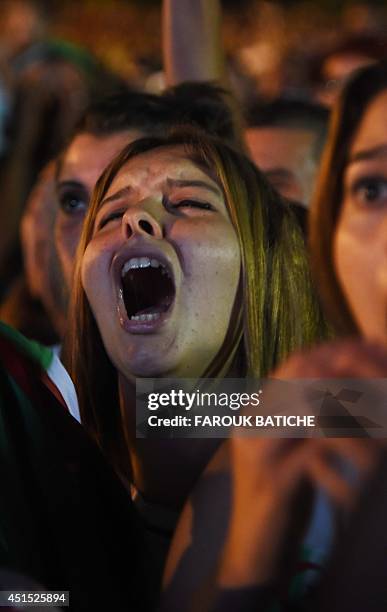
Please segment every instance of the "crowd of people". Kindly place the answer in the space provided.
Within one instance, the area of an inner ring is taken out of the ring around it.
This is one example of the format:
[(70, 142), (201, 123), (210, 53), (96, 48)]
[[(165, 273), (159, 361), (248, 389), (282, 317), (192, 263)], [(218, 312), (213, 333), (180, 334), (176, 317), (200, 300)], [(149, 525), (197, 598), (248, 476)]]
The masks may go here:
[(363, 429), (355, 436), (323, 436), (299, 438), (242, 437), (232, 432), (229, 439), (136, 437), (136, 380), (146, 378), (191, 379), (318, 379), (384, 379), (387, 371), (387, 120), (387, 46), (379, 28), (343, 38), (310, 62), (308, 87), (284, 85), (274, 98), (258, 86), (246, 96), (234, 91), (239, 84), (223, 49), (220, 0), (162, 0), (163, 90), (156, 93), (136, 88), (81, 47), (48, 37), (48, 14), (42, 3), (25, 0), (3, 1), (0, 46), (0, 320), (0, 580), (2, 591), (69, 591), (71, 610), (190, 612), (352, 611), (382, 612), (387, 606), (386, 556), (387, 456), (384, 443)]

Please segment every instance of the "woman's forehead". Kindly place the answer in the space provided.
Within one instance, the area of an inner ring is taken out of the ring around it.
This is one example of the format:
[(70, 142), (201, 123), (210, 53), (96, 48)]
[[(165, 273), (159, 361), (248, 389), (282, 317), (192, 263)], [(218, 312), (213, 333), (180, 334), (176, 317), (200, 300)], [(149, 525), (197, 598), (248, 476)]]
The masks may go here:
[(384, 165), (387, 159), (387, 90), (382, 90), (368, 105), (365, 109), (362, 117), (354, 133), (351, 144), (349, 148), (346, 164), (344, 170), (344, 178), (355, 169), (363, 167), (370, 162), (377, 163)]
[(387, 142), (387, 88), (372, 99), (365, 109), (362, 117), (354, 136), (351, 148), (351, 154), (357, 154), (362, 151)]
[(129, 185), (134, 188), (162, 184), (166, 179), (183, 180), (204, 180), (209, 183), (217, 184), (214, 179), (207, 170), (194, 160), (192, 153), (188, 152), (184, 145), (160, 147), (140, 154), (128, 160), (122, 167), (114, 178), (106, 194), (107, 197), (116, 191)]

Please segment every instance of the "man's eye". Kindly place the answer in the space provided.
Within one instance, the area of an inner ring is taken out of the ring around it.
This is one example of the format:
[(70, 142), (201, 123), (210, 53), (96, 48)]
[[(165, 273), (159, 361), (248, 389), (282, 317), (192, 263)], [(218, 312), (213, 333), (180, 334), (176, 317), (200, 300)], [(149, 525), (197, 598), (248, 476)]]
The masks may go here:
[(59, 195), (59, 207), (65, 214), (70, 215), (86, 212), (88, 208), (88, 199), (83, 195), (72, 192), (67, 192)]
[(365, 177), (367, 178), (362, 178), (355, 182), (351, 190), (353, 196), (360, 204), (367, 205), (380, 205), (386, 203), (387, 205), (387, 179), (379, 177)]
[(119, 211), (113, 212), (109, 214), (100, 221), (98, 225), (98, 229), (100, 230), (105, 227), (111, 222), (118, 219), (122, 219), (124, 213), (125, 212), (121, 210)]
[(173, 208), (197, 208), (203, 210), (214, 210), (214, 208), (210, 203), (202, 201), (186, 199), (173, 204)]

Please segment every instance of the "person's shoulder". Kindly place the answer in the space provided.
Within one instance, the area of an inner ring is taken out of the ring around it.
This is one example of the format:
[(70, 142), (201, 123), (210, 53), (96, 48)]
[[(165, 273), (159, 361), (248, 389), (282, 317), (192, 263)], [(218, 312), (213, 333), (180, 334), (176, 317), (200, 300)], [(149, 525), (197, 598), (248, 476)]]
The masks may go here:
[(53, 354), (51, 349), (35, 341), (29, 339), (15, 329), (1, 321), (0, 322), (0, 356), (2, 347), (8, 352), (13, 348), (18, 353), (34, 363), (44, 370), (47, 370), (51, 364), (53, 359)]

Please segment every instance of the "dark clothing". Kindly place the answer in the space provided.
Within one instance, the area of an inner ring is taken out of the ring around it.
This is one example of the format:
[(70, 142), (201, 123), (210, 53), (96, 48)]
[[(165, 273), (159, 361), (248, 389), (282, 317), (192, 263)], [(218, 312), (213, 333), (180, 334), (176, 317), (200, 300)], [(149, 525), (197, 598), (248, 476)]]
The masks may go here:
[(70, 590), (70, 610), (81, 611), (104, 610), (125, 611), (148, 611), (149, 590), (145, 584), (145, 550), (141, 528), (129, 496), (97, 448), (81, 427), (68, 413), (43, 383), (41, 366), (26, 355), (11, 340), (0, 334), (0, 565), (18, 573), (28, 576), (49, 590)]
[(386, 612), (387, 608), (387, 453), (374, 476), (365, 489), (351, 520), (348, 530), (337, 546), (325, 580), (321, 584), (319, 604), (313, 609), (318, 612)]

